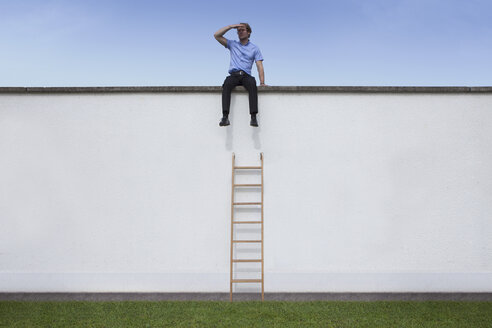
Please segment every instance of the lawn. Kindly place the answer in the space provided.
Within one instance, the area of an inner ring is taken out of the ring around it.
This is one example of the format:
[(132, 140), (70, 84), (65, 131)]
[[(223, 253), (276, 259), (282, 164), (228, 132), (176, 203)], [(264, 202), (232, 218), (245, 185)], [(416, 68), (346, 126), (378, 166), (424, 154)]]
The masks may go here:
[(231, 303), (227, 302), (197, 301), (175, 302), (168, 301), (158, 302), (23, 302), (2, 301), (0, 305), (0, 327), (140, 327), (296, 327), (375, 327), (379, 328), (390, 327), (444, 327), (448, 328), (457, 327), (469, 328), (476, 327), (492, 328), (492, 302), (312, 302), (241, 302)]

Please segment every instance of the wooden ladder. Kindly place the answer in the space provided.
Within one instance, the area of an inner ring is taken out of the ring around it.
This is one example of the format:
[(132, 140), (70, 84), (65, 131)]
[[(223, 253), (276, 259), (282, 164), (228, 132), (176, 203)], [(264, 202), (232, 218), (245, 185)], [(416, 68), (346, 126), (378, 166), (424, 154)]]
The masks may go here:
[[(233, 152), (232, 157), (232, 177), (231, 200), (231, 230), (230, 273), (230, 300), (232, 303), (233, 297), (233, 283), (261, 283), (261, 299), (264, 300), (264, 249), (263, 245), (264, 227), (263, 194), (264, 196), (263, 171), (263, 153), (260, 153), (261, 166), (236, 166), (235, 161), (235, 155)], [(234, 279), (233, 271), (234, 263), (255, 263), (253, 262), (261, 263), (261, 279)], [(261, 259), (238, 259), (234, 258), (234, 245), (239, 243), (258, 243), (261, 247)], [(238, 224), (244, 224), (261, 225), (261, 240), (234, 240), (234, 227)], [(261, 209), (261, 220), (237, 220), (235, 217), (235, 206), (247, 206), (249, 205), (259, 205)], [(236, 188), (249, 188), (251, 187), (261, 188), (261, 202), (235, 202), (235, 192)], [(236, 184), (235, 180), (236, 170), (258, 170), (261, 174), (261, 184)]]

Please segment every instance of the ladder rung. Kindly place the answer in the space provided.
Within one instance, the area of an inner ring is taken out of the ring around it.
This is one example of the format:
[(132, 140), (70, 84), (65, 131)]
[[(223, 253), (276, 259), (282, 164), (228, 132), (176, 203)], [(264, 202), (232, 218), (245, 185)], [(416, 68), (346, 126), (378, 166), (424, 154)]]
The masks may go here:
[(259, 166), (235, 166), (234, 169), (260, 169), (263, 167)]
[(263, 185), (261, 184), (235, 184), (234, 187), (260, 187)]
[(233, 262), (262, 262), (262, 260), (260, 259), (234, 259)]
[(233, 203), (233, 205), (262, 205), (262, 203), (260, 202), (237, 202)]
[(234, 224), (260, 224), (263, 222), (261, 221), (233, 221)]
[(261, 283), (262, 281), (262, 279), (235, 279), (237, 280), (232, 280), (232, 283)]
[(233, 243), (260, 243), (263, 241), (259, 240), (233, 240)]

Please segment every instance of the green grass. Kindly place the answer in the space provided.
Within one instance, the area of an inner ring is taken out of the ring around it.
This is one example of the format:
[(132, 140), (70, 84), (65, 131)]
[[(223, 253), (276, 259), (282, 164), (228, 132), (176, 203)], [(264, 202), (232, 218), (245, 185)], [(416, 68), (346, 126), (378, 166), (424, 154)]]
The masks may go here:
[(235, 303), (221, 302), (65, 302), (15, 302), (5, 301), (0, 303), (0, 327), (143, 327), (299, 327), (375, 327), (379, 328), (390, 327), (400, 328), (409, 327), (461, 327), (465, 328), (477, 327), (492, 328), (492, 302), (263, 302), (239, 302)]

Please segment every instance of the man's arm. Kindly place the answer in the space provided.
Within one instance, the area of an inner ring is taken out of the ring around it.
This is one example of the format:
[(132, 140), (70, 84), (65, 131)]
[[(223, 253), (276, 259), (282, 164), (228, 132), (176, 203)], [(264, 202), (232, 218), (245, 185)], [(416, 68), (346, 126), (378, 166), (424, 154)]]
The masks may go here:
[(227, 47), (227, 39), (222, 36), (228, 31), (233, 28), (236, 28), (242, 26), (239, 24), (235, 24), (233, 25), (229, 25), (222, 28), (215, 32), (214, 35), (215, 39), (225, 47)]
[(258, 60), (257, 62), (256, 60), (257, 69), (259, 74), (260, 82), (260, 86), (266, 86), (265, 81), (264, 70), (263, 66), (263, 62), (262, 60)]

